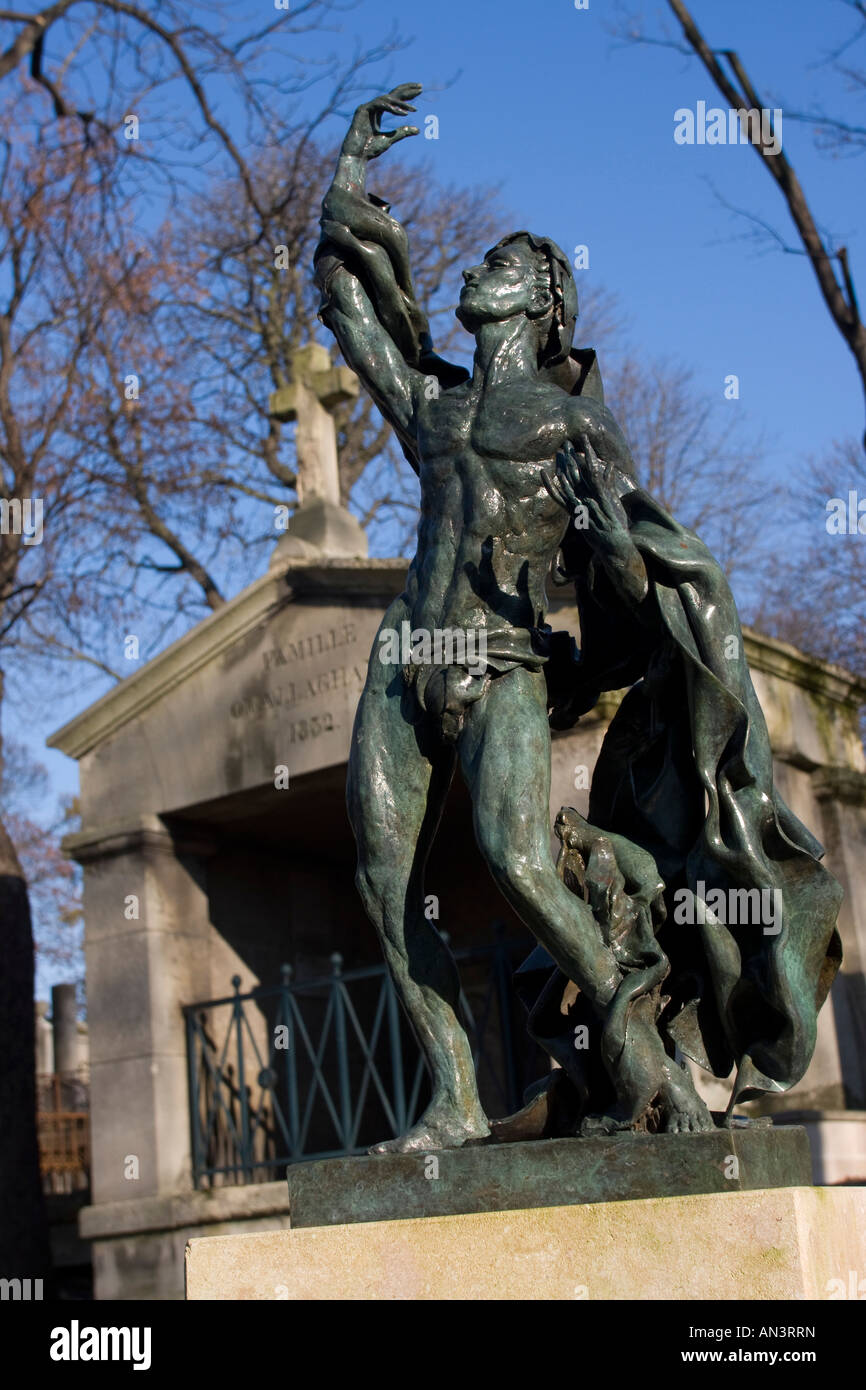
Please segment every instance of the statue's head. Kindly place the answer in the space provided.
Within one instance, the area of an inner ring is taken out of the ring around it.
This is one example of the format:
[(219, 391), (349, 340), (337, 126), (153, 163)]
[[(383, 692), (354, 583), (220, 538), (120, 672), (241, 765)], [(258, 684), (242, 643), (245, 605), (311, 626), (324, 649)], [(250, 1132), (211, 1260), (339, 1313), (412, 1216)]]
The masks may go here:
[(482, 264), (463, 272), (465, 282), (456, 316), (473, 333), (482, 322), (506, 320), (522, 313), (534, 323), (538, 335), (539, 366), (551, 366), (565, 359), (571, 350), (578, 309), (577, 292), (569, 262), (562, 250), (552, 239), (520, 230), (504, 238), (486, 253)]

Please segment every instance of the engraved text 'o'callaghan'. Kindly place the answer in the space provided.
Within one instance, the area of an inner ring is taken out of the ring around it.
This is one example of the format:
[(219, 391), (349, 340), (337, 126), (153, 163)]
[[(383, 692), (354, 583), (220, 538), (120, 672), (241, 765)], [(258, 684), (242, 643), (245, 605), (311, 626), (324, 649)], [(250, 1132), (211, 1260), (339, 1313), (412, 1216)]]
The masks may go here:
[[(230, 708), (233, 718), (259, 717), (282, 710), (288, 710), (327, 694), (347, 689), (360, 691), (364, 682), (366, 668), (365, 664), (348, 667), (333, 667), (298, 680), (291, 680), (273, 688), (247, 694), (233, 701)], [(266, 672), (272, 672), (278, 667), (301, 663), (357, 642), (357, 630), (354, 623), (346, 623), (268, 648), (263, 654), (263, 665)]]

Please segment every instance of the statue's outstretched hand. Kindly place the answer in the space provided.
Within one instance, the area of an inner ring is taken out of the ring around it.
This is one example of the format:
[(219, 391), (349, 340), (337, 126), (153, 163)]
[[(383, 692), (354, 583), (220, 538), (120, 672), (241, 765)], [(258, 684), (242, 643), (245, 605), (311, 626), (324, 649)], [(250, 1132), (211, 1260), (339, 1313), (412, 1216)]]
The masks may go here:
[(580, 439), (580, 453), (569, 440), (557, 455), (555, 476), (542, 471), (542, 480), (549, 494), (565, 509), (573, 514), (576, 527), (587, 530), (594, 543), (604, 546), (626, 538), (628, 530), (628, 519), (617, 492), (614, 465), (599, 459), (585, 434)]
[(398, 141), (419, 133), (418, 127), (411, 125), (400, 126), (392, 131), (381, 130), (381, 118), (386, 113), (402, 117), (417, 108), (410, 101), (422, 91), (422, 85), (417, 83), (400, 84), (390, 91), (359, 107), (356, 111), (342, 147), (342, 154), (369, 160), (376, 158)]
[(590, 544), (623, 595), (638, 605), (648, 593), (648, 577), (644, 561), (631, 535), (628, 515), (622, 503), (616, 481), (616, 469), (612, 463), (604, 463), (597, 456), (586, 435), (579, 437), (580, 453), (569, 441), (557, 455), (555, 476), (542, 472), (542, 481), (552, 497), (573, 515), (575, 528), (586, 532)]

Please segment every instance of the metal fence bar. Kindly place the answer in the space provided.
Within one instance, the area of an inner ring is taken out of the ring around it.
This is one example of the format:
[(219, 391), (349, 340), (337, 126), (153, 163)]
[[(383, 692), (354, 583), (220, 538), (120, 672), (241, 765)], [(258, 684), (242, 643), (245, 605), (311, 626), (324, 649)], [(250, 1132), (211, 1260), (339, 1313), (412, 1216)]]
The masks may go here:
[(336, 1134), (340, 1133), (340, 1120), (334, 1105), (328, 1085), (322, 1069), (322, 1062), (334, 1013), (333, 991), (329, 987), (328, 1000), (318, 1050), (314, 1050), (313, 1045), (298, 1009), (297, 1001), (293, 996), (292, 1003), (299, 1028), (304, 1038), (307, 1051), (313, 1066), (313, 1079), (307, 1099), (299, 1141), (300, 1149), (304, 1149), (313, 1113), (313, 1108), (317, 1091), (321, 1093), (330, 1115)]
[(194, 1013), (185, 1011), (190, 1121), (191, 1146), (194, 1176), (204, 1171), (205, 1163), (205, 1151), (200, 1119), (200, 1108), (201, 1104), (195, 1043), (196, 1026)]
[(371, 1080), (382, 1105), (387, 1119), (396, 1133), (401, 1133), (395, 1113), (375, 1060), (375, 1054), (380, 1034), (385, 1004), (384, 979), (383, 979), (368, 1040), (364, 1035), (364, 1031), (348, 992), (344, 995), (346, 1014), (352, 1024), (356, 1042), (364, 1061), (364, 1070), (359, 1090), (354, 1102), (351, 1133), (346, 1142), (349, 1148), (356, 1146), (358, 1132), (363, 1116), (364, 1107)]
[[(427, 1064), (413, 1040), (406, 1043), (398, 997), (385, 964), (344, 971), (341, 957), (334, 955), (331, 975), (298, 982), (289, 966), (282, 966), (280, 983), (240, 993), (240, 976), (232, 977), (233, 995), (185, 1006), (192, 1160), (195, 1186), (216, 1181), (260, 1181), (291, 1163), (366, 1151), (361, 1132), (369, 1110), (368, 1126), (389, 1124), (398, 1135), (414, 1121), (421, 1107)], [(510, 977), (516, 951), (527, 950), (524, 942), (506, 940), (500, 923), (493, 943), (456, 953), (459, 962), (485, 972), (480, 999), (478, 980), (473, 990), (474, 1014), (464, 994), (462, 1011), (476, 1061), (483, 1066), (493, 1096), (513, 1110), (520, 1102), (512, 1013)], [(262, 1013), (267, 1020), (267, 1047), (260, 1049)], [(251, 1082), (257, 1066), (256, 1096)]]
[(331, 958), (334, 976), (332, 985), (334, 1005), (334, 1021), (339, 1091), (340, 1127), (340, 1137), (344, 1146), (351, 1144), (352, 1112), (347, 1046), (344, 988), (340, 979), (342, 956), (336, 952)]
[(252, 1152), (250, 1138), (250, 1130), (248, 1096), (245, 1079), (243, 1036), (243, 1002), (240, 994), (241, 976), (235, 975), (232, 979), (232, 984), (235, 990), (235, 998), (233, 1010), (233, 1022), (235, 1027), (238, 1083), (237, 1087), (240, 1106), (241, 1134), (241, 1166), (245, 1174), (249, 1171), (252, 1161)]
[(280, 1009), (287, 1029), (285, 1055), (285, 1081), (287, 1097), (287, 1116), (289, 1131), (291, 1138), (290, 1151), (293, 1159), (299, 1154), (299, 1132), (300, 1126), (296, 1050), (290, 998), (292, 967), (286, 963), (281, 970), (283, 991), (280, 1003)]

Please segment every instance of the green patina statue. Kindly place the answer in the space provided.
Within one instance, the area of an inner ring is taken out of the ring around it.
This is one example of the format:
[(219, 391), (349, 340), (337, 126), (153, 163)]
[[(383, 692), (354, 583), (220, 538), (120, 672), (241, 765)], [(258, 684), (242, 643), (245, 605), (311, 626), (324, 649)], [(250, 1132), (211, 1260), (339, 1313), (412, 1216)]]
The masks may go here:
[[(603, 400), (595, 354), (572, 347), (578, 297), (567, 258), (551, 239), (521, 231), (505, 237), (464, 275), (457, 316), (476, 341), (472, 374), (437, 357), (412, 285), (406, 234), (383, 202), (365, 191), (366, 165), (417, 128), (382, 129), (383, 114), (406, 117), (421, 86), (408, 83), (358, 109), (344, 141), (332, 186), (325, 197), (316, 265), (324, 321), (394, 431), (421, 481), (419, 539), (404, 592), (386, 612), (379, 634), (430, 634), (433, 642), (407, 662), (394, 643), (376, 642), (353, 731), (347, 801), (358, 848), (358, 888), (433, 1076), (433, 1099), (418, 1125), (372, 1152), (428, 1150), (488, 1140), (492, 1127), (479, 1102), (470, 1044), (458, 1017), (458, 974), (447, 945), (425, 914), (424, 866), (457, 764), (471, 793), (477, 842), (496, 883), (540, 944), (515, 977), (534, 1034), (558, 1064), (518, 1118), (492, 1126), (497, 1137), (644, 1131), (698, 1132), (715, 1124), (677, 1052), (721, 1078), (736, 1070), (727, 1123), (737, 1101), (790, 1088), (803, 1075), (815, 1047), (816, 1017), (842, 956), (835, 926), (842, 890), (820, 863), (821, 848), (776, 793), (766, 725), (751, 683), (736, 608), (724, 575), (705, 546), (638, 486), (628, 444)], [(605, 738), (592, 780), (588, 819), (564, 807), (555, 826), (562, 848), (556, 865), (549, 845), (550, 728), (570, 728), (607, 690), (628, 690)], [(546, 585), (552, 570), (576, 587), (581, 647), (546, 624)], [(482, 661), (436, 648), (436, 633), (475, 634)]]

